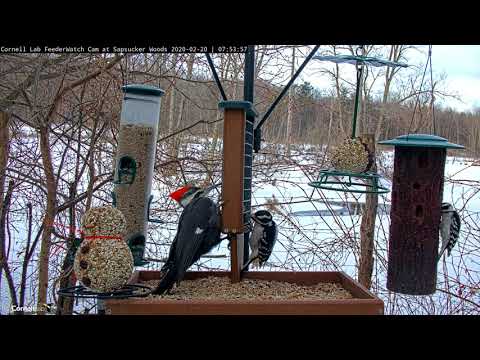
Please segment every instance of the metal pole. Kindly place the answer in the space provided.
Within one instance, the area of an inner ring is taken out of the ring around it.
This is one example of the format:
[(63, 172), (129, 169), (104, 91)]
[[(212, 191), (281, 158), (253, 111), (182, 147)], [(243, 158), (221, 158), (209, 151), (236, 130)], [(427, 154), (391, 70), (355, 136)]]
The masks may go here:
[(314, 55), (320, 46), (321, 45), (316, 45), (309, 55), (306, 57), (304, 61), (298, 69), (297, 71), (284, 88), (280, 94), (275, 100), (262, 118), (260, 122), (257, 124), (256, 129), (259, 129), (263, 124), (280, 101), (293, 83), (300, 74), (305, 66), (306, 66), (311, 59)]
[[(352, 139), (355, 138), (357, 132), (357, 121), (359, 106), (359, 101), (361, 96), (360, 92), (362, 91), (363, 76), (364, 64), (362, 61), (359, 67), (357, 62), (357, 78), (356, 89), (354, 109), (352, 125)], [(356, 54), (360, 56), (365, 56), (365, 49), (363, 45), (361, 45), (356, 49)]]
[[(253, 138), (255, 117), (251, 115), (247, 114), (246, 118), (245, 141), (245, 154), (244, 177), (244, 224), (250, 224), (251, 208), (251, 197), (252, 177), (253, 155)], [(245, 57), (244, 82), (244, 100), (254, 103), (254, 91), (255, 69), (255, 45), (249, 45), (246, 52)], [(249, 232), (245, 232), (243, 235), (244, 239), (244, 249), (243, 264), (248, 263), (249, 253)], [(248, 267), (244, 270), (248, 271)]]
[(355, 98), (354, 108), (352, 126), (352, 139), (355, 138), (356, 134), (358, 107), (359, 101), (359, 97), (362, 80), (363, 70), (363, 65), (359, 67), (357, 67), (357, 80)]
[(212, 72), (214, 79), (221, 94), (223, 100), (227, 102), (227, 98), (217, 73), (213, 62), (209, 54), (210, 53), (205, 53), (207, 60)]

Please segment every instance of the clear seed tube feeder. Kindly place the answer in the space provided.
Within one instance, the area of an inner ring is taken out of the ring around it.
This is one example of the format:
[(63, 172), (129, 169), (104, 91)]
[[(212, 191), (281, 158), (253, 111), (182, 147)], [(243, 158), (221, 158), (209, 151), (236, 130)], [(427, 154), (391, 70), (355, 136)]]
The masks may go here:
[(122, 88), (124, 92), (120, 123), (114, 180), (115, 187), (114, 192), (114, 205), (125, 215), (127, 228), (125, 238), (133, 253), (135, 266), (140, 266), (146, 263), (143, 259), (146, 239), (147, 224), (150, 218), (150, 204), (152, 200), (151, 191), (153, 175), (156, 145), (160, 115), (161, 97), (165, 91), (155, 87), (143, 85), (127, 85)]

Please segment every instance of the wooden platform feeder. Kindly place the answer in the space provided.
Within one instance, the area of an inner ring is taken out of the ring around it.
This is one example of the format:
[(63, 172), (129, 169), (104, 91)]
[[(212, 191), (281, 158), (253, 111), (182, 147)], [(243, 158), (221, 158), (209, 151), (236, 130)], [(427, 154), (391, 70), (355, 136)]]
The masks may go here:
[[(105, 301), (106, 312), (113, 315), (382, 315), (384, 311), (384, 302), (343, 272), (246, 272), (242, 277), (247, 279), (272, 280), (299, 284), (312, 285), (323, 282), (338, 283), (352, 294), (353, 298), (349, 299), (327, 300), (254, 300), (182, 300), (142, 298), (114, 299)], [(131, 281), (132, 284), (144, 281), (158, 280), (160, 276), (160, 271), (137, 271)], [(209, 272), (187, 272), (185, 280), (191, 280), (211, 276), (222, 277), (229, 276), (230, 272), (207, 271)]]
[[(249, 207), (251, 196), (250, 182), (252, 161), (250, 147), (253, 142), (253, 133), (248, 133), (246, 125), (246, 117), (255, 115), (251, 102), (242, 101), (223, 101), (218, 106), (224, 110), (222, 201), (222, 231), (231, 235), (231, 271), (187, 272), (185, 279), (190, 280), (212, 276), (219, 277), (229, 277), (233, 283), (246, 279), (253, 279), (286, 282), (307, 285), (313, 285), (325, 282), (339, 284), (352, 295), (352, 299), (334, 300), (294, 300), (290, 299), (274, 300), (249, 299), (227, 300), (214, 299), (204, 300), (176, 300), (165, 298), (131, 298), (122, 300), (114, 299), (104, 302), (108, 313), (115, 314), (201, 315), (312, 315), (341, 314), (367, 314), (376, 315), (383, 314), (384, 302), (357, 282), (342, 272), (254, 272), (242, 271), (244, 260), (244, 232), (248, 231), (247, 224), (250, 220)], [(130, 284), (160, 279), (160, 271), (139, 271), (134, 274)]]
[(401, 135), (395, 139), (378, 142), (382, 145), (390, 145), (395, 146), (393, 183), (392, 188), (389, 241), (387, 283), (387, 288), (392, 291), (404, 294), (415, 295), (427, 295), (432, 294), (436, 291), (438, 249), (439, 245), (439, 229), (441, 214), (441, 206), (443, 194), (444, 174), (447, 148), (458, 149), (463, 149), (463, 146), (450, 143), (446, 139), (433, 135), (417, 134)]

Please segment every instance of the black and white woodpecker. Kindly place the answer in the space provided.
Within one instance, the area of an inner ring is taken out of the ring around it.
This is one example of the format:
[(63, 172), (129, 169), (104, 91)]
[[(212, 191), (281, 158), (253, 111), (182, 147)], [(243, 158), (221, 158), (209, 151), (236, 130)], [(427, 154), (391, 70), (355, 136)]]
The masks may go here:
[(170, 194), (170, 197), (177, 201), (184, 209), (180, 217), (176, 235), (171, 246), (168, 258), (161, 270), (162, 277), (158, 286), (153, 292), (155, 294), (162, 294), (172, 289), (173, 286), (183, 280), (185, 273), (189, 267), (199, 260), (201, 256), (209, 252), (222, 241), (221, 237), (219, 208), (216, 203), (206, 196), (214, 188), (219, 185), (216, 185), (203, 189), (191, 186), (186, 186)]
[(266, 210), (260, 210), (251, 215), (254, 222), (253, 228), (249, 242), (251, 253), (250, 258), (243, 268), (244, 270), (250, 263), (254, 268), (263, 266), (271, 255), (277, 239), (278, 234), (278, 230), (271, 213)]
[(457, 242), (459, 237), (461, 225), (461, 221), (458, 212), (454, 209), (452, 205), (448, 203), (442, 203), (441, 210), (441, 214), (440, 233), (442, 240), (442, 246), (438, 257), (438, 261), (447, 249), (447, 255), (450, 256), (451, 251)]

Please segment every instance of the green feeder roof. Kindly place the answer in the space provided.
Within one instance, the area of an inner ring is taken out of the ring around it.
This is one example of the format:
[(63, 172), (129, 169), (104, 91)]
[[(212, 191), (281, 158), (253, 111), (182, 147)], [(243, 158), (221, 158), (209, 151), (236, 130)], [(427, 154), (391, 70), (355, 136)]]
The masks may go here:
[(164, 94), (164, 90), (160, 89), (160, 88), (148, 85), (136, 84), (132, 84), (130, 85), (126, 85), (122, 87), (123, 92), (127, 94), (127, 93), (134, 94), (152, 96), (156, 96), (160, 97)]
[(218, 105), (220, 109), (245, 109), (246, 113), (250, 116), (256, 117), (259, 115), (258, 114), (254, 108), (252, 102), (246, 101), (221, 101)]
[(445, 148), (460, 149), (464, 149), (464, 146), (448, 142), (448, 140), (444, 138), (438, 136), (426, 134), (408, 134), (399, 136), (394, 139), (381, 141), (377, 144), (384, 145), (400, 146), (409, 147), (424, 147)]

